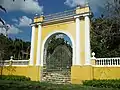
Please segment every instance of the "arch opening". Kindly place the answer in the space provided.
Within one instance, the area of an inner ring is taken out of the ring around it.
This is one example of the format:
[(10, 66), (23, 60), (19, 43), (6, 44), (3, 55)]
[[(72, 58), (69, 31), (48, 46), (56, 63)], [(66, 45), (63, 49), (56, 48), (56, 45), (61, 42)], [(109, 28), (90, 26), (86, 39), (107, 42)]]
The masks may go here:
[(53, 83), (60, 83), (58, 84), (66, 83), (70, 83), (71, 77), (70, 79), (71, 75), (71, 68), (74, 54), (73, 43), (71, 39), (71, 37), (66, 34), (62, 32), (61, 34), (61, 32), (57, 32), (52, 34), (45, 40), (43, 52), (44, 52), (43, 55), (43, 70), (42, 81), (45, 81)]

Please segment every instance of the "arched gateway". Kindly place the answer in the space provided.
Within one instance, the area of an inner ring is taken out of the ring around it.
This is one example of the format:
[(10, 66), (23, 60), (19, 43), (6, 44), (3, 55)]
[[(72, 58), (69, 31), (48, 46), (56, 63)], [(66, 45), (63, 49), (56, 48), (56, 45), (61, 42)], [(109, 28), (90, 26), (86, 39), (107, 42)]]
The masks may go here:
[[(90, 8), (87, 6), (83, 7), (77, 7), (76, 9), (59, 13), (43, 16), (42, 14), (39, 18), (37, 15), (34, 19), (34, 23), (30, 24), (32, 25), (32, 33), (31, 46), (30, 61), (30, 65), (38, 68), (38, 76), (37, 76), (40, 81), (44, 80), (45, 76), (44, 78), (46, 72), (44, 70), (49, 71), (49, 69), (53, 69), (52, 71), (52, 73), (54, 69), (59, 71), (64, 68), (66, 69), (69, 68), (70, 72), (70, 78), (71, 83), (79, 83), (80, 80), (89, 79), (91, 79), (90, 72), (91, 67), (89, 67), (90, 63), (90, 20), (89, 16), (91, 15)], [(45, 54), (47, 50), (47, 46), (46, 42), (50, 41), (51, 36), (57, 34), (63, 34), (69, 37), (71, 41), (72, 45), (71, 44), (72, 50), (72, 54), (69, 50), (66, 46), (67, 45), (61, 45), (55, 48), (52, 54), (49, 56)], [(63, 64), (66, 62), (67, 62), (67, 64)], [(64, 57), (64, 60), (60, 60), (63, 59)], [(83, 75), (83, 77), (80, 76)], [(59, 62), (61, 61), (62, 63)], [(47, 56), (47, 60), (46, 58)]]
[[(46, 37), (43, 43), (42, 48), (42, 59), (40, 60), (43, 60), (43, 70), (42, 81), (46, 81), (49, 82), (62, 84), (65, 83), (70, 83), (71, 73), (72, 60), (73, 62), (74, 60), (74, 56), (75, 50), (73, 49), (74, 45), (73, 39), (72, 39), (71, 35), (70, 35), (67, 33), (63, 31), (57, 31), (55, 32), (54, 32), (48, 35), (48, 37)], [(64, 40), (67, 38), (69, 38), (69, 40)]]

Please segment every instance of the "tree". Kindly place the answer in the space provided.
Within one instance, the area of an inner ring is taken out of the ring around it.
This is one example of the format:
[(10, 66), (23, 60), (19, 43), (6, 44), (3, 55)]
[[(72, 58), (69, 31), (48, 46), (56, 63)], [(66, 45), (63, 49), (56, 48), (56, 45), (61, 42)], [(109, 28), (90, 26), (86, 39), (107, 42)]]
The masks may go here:
[(14, 56), (14, 59), (29, 59), (30, 47), (30, 42), (26, 42), (20, 39), (18, 39), (12, 40), (12, 39), (7, 37), (2, 34), (0, 36), (0, 49), (1, 57), (0, 55), (2, 61), (3, 60), (9, 60), (10, 58), (10, 56)]
[(105, 9), (107, 13), (98, 18), (94, 18), (92, 19), (91, 38), (91, 43), (92, 51), (94, 51), (95, 52), (97, 57), (116, 57), (114, 56), (119, 57), (120, 55), (120, 48), (119, 50), (120, 46), (120, 23), (119, 25), (120, 21), (120, 0), (114, 0), (114, 3), (107, 2), (107, 9)]
[(56, 38), (56, 34), (55, 37), (54, 35), (48, 43), (47, 52), (48, 54), (46, 55), (51, 54), (52, 54), (56, 47), (60, 45), (66, 45), (72, 53), (72, 48), (70, 44), (66, 43), (69, 41), (65, 41), (64, 38)]
[[(2, 55), (4, 55), (6, 50), (5, 51), (6, 47), (6, 43), (5, 45), (2, 43), (0, 43), (0, 59), (3, 59), (4, 56)], [(5, 28), (6, 30), (6, 34), (7, 36), (7, 32), (9, 28), (3, 19), (0, 17), (0, 21), (2, 24), (1, 26), (0, 24), (0, 28)], [(5, 8), (5, 6), (4, 8), (1, 4), (0, 6), (0, 10), (1, 10), (6, 13), (7, 11)], [(7, 41), (3, 41), (1, 40), (0, 42), (5, 42)], [(5, 38), (4, 39), (6, 38), (2, 35), (0, 36)], [(14, 2), (16, 0), (10, 0)], [(24, 0), (24, 1), (25, 1), (26, 0)]]

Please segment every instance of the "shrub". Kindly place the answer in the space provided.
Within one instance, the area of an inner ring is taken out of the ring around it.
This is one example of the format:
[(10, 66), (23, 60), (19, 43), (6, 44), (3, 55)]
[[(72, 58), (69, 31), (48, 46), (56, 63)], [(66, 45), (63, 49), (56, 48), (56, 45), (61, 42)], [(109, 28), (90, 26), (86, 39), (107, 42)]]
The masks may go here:
[(51, 84), (46, 82), (42, 82), (41, 84), (41, 82), (29, 81), (22, 81), (24, 82), (16, 81), (9, 81), (11, 80), (8, 81), (4, 80), (0, 80), (0, 90), (115, 90), (113, 89), (98, 88), (95, 88), (87, 86), (75, 85), (69, 84), (71, 85), (63, 85)]
[(6, 80), (19, 81), (30, 81), (30, 78), (25, 76), (21, 76), (11, 75), (1, 75), (0, 78), (0, 80)]
[(103, 88), (115, 88), (118, 89), (116, 88), (120, 89), (120, 79), (115, 79), (117, 80), (113, 79), (111, 80), (89, 80), (83, 81), (83, 85), (88, 86), (96, 87)]

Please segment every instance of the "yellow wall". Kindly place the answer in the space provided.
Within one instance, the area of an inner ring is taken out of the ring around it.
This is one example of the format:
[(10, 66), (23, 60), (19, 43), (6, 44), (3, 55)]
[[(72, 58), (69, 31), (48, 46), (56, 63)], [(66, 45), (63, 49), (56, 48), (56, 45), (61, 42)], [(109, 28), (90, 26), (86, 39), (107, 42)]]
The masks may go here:
[(29, 77), (32, 79), (30, 80), (36, 81), (40, 81), (41, 77), (40, 79), (41, 75), (40, 74), (41, 72), (41, 68), (43, 67), (39, 67), (35, 66), (37, 67), (33, 66), (25, 66), (19, 67), (21, 66), (17, 67), (19, 66), (16, 67), (14, 66), (8, 66), (4, 67), (0, 67), (0, 74), (5, 75), (16, 75)]
[[(53, 33), (57, 31), (61, 31), (69, 33), (72, 37), (74, 41), (74, 45), (75, 44), (76, 38), (76, 27), (75, 18), (74, 20), (66, 22), (59, 23), (48, 25), (42, 26), (42, 36), (41, 47), (42, 49), (42, 45), (44, 41), (46, 38), (47, 37), (52, 33)], [(80, 34), (81, 38), (80, 36), (81, 40), (80, 38), (81, 46), (81, 52), (78, 52), (81, 57), (81, 64), (85, 64), (85, 21), (82, 19), (81, 18), (80, 29), (81, 29)]]
[(120, 67), (94, 67), (93, 74), (94, 72), (94, 79), (120, 79)]
[(76, 14), (81, 14), (90, 12), (90, 8), (89, 7), (85, 7), (81, 8), (79, 7), (77, 8), (76, 9)]
[(100, 67), (86, 66), (72, 66), (71, 71), (71, 82), (74, 84), (78, 84), (83, 83), (81, 82), (85, 80), (100, 79), (120, 79), (120, 74), (119, 70), (120, 72), (120, 67), (115, 66), (117, 67)]
[(91, 80), (93, 77), (92, 73), (93, 75), (92, 71), (92, 67), (90, 66), (72, 66), (71, 71), (71, 83), (75, 84), (79, 84), (83, 82), (81, 81), (87, 80)]
[[(100, 79), (120, 79), (120, 67), (101, 67), (85, 66), (72, 66), (71, 69), (71, 83), (74, 84), (78, 84), (83, 83), (81, 82), (85, 80)], [(12, 66), (8, 66), (6, 67), (0, 68), (0, 75), (2, 71), (2, 75), (17, 75), (29, 77), (32, 79), (30, 80), (37, 81), (41, 81), (42, 74), (41, 70), (42, 72), (42, 67), (38, 66), (40, 67), (34, 66), (25, 66), (19, 67), (21, 66), (17, 67), (19, 66), (15, 67), (15, 66), (10, 67)]]
[(42, 27), (42, 41), (45, 40), (46, 37), (50, 34), (56, 31), (62, 31), (60, 30), (67, 32), (69, 32), (72, 36), (74, 40), (75, 38), (75, 22), (73, 21), (68, 21), (70, 22), (56, 23), (58, 24), (47, 25)]

